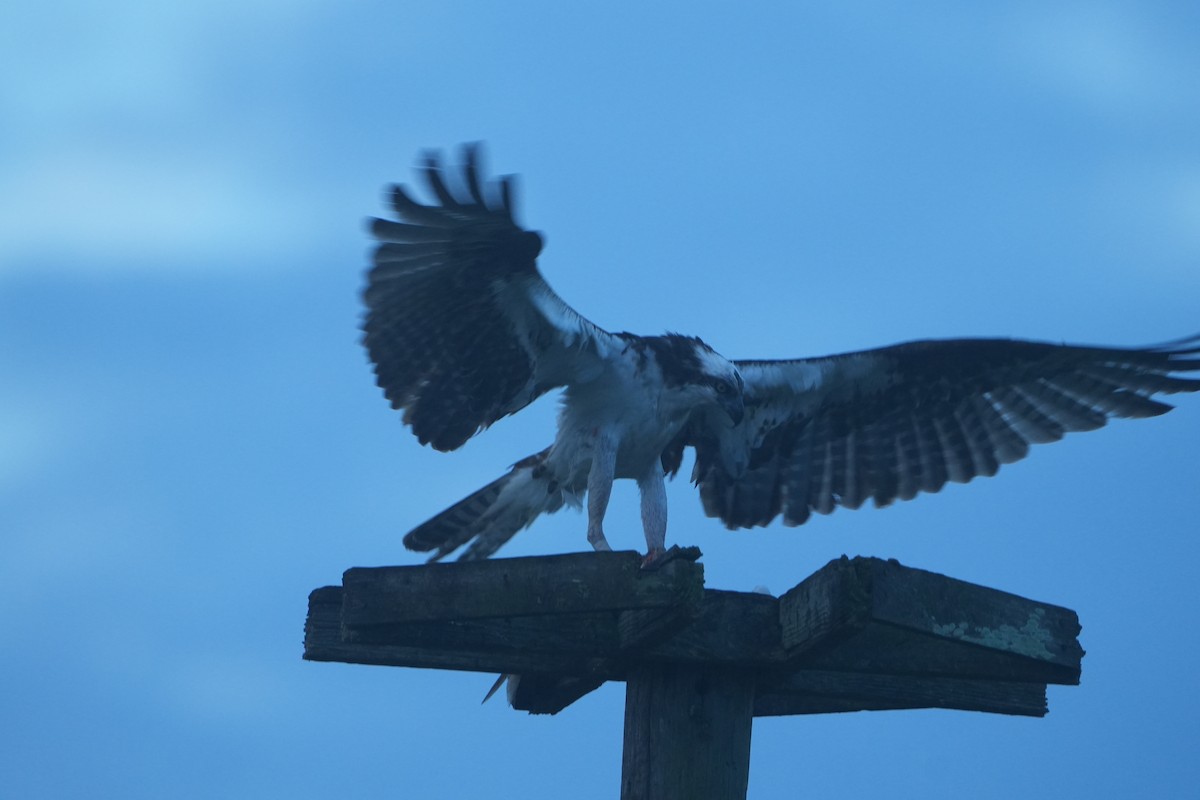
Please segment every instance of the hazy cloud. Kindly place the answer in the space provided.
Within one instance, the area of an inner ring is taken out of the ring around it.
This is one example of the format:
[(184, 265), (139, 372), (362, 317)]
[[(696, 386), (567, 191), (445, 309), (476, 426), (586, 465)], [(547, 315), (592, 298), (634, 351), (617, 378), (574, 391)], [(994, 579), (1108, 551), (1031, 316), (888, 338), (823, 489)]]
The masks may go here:
[(288, 179), (283, 153), (295, 139), (286, 113), (250, 120), (231, 118), (229, 87), (272, 47), (283, 47), (288, 29), (305, 24), (305, 13), (317, 4), (260, 3), (162, 4), (127, 2), (59, 9), (53, 4), (28, 4), (5, 16), (14, 21), (0, 37), (9, 67), (0, 74), (0, 108), (4, 121), (0, 142), (14, 156), (0, 176), (0, 210), (7, 234), (0, 240), (0, 276), (34, 265), (66, 270), (173, 268), (189, 264), (264, 263), (258, 256), (290, 246), (303, 247), (307, 225), (304, 193), (282, 190)]
[(1118, 115), (1143, 114), (1152, 109), (1168, 111), (1195, 100), (1200, 78), (1200, 63), (1192, 42), (1179, 42), (1163, 20), (1150, 17), (1133, 5), (1099, 4), (1028, 6), (1012, 16), (1007, 51), (1014, 65), (1031, 80), (1101, 113)]

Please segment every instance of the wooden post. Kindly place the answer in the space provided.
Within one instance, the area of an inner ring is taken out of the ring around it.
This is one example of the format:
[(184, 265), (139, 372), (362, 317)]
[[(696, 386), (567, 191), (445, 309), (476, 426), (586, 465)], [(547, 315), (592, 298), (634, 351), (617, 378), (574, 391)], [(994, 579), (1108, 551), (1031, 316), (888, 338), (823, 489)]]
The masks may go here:
[(621, 789), (621, 800), (745, 800), (748, 785), (751, 733), (754, 708), (754, 676), (740, 671), (683, 667), (666, 663), (636, 667), (627, 677)]

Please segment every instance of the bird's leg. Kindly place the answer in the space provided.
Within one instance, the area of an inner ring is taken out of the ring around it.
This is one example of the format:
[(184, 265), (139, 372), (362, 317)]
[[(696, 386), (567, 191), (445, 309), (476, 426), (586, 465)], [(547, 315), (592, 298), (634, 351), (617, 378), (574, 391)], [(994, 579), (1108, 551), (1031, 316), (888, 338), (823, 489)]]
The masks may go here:
[(606, 436), (598, 435), (595, 442), (591, 466), (588, 477), (588, 497), (587, 502), (588, 516), (587, 539), (596, 551), (611, 551), (610, 547), (603, 532), (603, 521), (610, 497), (615, 473), (616, 449), (615, 444)]
[(650, 564), (662, 555), (665, 549), (665, 539), (667, 520), (667, 503), (664, 474), (657, 458), (646, 474), (637, 481), (641, 496), (641, 513), (647, 549), (643, 564)]

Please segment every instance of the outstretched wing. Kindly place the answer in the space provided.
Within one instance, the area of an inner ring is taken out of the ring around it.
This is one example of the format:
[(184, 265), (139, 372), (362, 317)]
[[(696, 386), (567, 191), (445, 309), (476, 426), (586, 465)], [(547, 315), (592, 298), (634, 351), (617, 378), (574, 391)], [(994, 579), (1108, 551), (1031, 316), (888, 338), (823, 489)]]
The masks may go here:
[(1200, 371), (1200, 336), (1163, 346), (1140, 349), (1082, 347), (1023, 341), (974, 339), (912, 342), (885, 348), (814, 359), (736, 362), (745, 380), (746, 418), (734, 429), (701, 417), (690, 423), (685, 444), (694, 444), (697, 452), (694, 476), (706, 511), (732, 528), (765, 525), (782, 513), (785, 524), (800, 525), (814, 512), (828, 514), (837, 506), (856, 509), (869, 498), (879, 507), (941, 489), (947, 481), (963, 482), (997, 473), (999, 466), (1026, 457), (1030, 444), (1057, 441), (1067, 432), (1098, 429), (1111, 417), (1150, 417), (1171, 409), (1154, 394), (1200, 391), (1200, 379), (1174, 374)]
[(378, 384), (420, 441), (439, 450), (452, 450), (501, 417), (516, 412), (550, 389), (586, 379), (600, 370), (604, 358), (618, 343), (612, 336), (579, 315), (554, 293), (537, 270), (536, 259), (543, 245), (540, 234), (520, 228), (513, 218), (512, 178), (485, 184), (480, 174), (477, 146), (466, 146), (458, 175), (443, 167), (435, 153), (427, 155), (420, 171), (437, 201), (433, 206), (417, 203), (399, 186), (393, 188), (392, 203), (400, 221), (372, 219), (371, 230), (379, 242), (363, 296), (367, 308), (364, 343), (375, 366)]

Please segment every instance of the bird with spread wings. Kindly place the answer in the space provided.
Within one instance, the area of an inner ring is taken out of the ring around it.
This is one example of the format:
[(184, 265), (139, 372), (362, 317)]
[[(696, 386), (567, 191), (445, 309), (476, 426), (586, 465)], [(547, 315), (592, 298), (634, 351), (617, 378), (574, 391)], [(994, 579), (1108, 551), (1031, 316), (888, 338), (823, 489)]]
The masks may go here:
[(873, 502), (878, 507), (998, 472), (999, 466), (1025, 458), (1032, 444), (1056, 441), (1068, 432), (1100, 429), (1111, 417), (1155, 417), (1173, 408), (1155, 395), (1200, 391), (1200, 378), (1179, 374), (1200, 372), (1200, 336), (1145, 348), (1076, 346), (1008, 339), (928, 340), (816, 358), (728, 360), (696, 336), (646, 336), (605, 331), (579, 314), (551, 289), (536, 266), (543, 239), (515, 222), (513, 179), (484, 180), (477, 146), (467, 146), (456, 170), (431, 153), (420, 168), (435, 202), (422, 205), (398, 185), (390, 195), (398, 221), (374, 219), (370, 228), (379, 242), (368, 278), (364, 340), (380, 386), (421, 443), (450, 452), (485, 428), (554, 389), (563, 390), (556, 434), (552, 445), (515, 463), (507, 473), (407, 533), (403, 543), (438, 560), (464, 546), (463, 559), (486, 558), (541, 514), (587, 504), (587, 539), (595, 549), (609, 549), (602, 525), (615, 478), (637, 481), (648, 562), (664, 551), (667, 519), (665, 479), (679, 471), (686, 447), (695, 449), (693, 474), (706, 513), (732, 528), (764, 526), (781, 516), (784, 525), (801, 525), (812, 515)]

